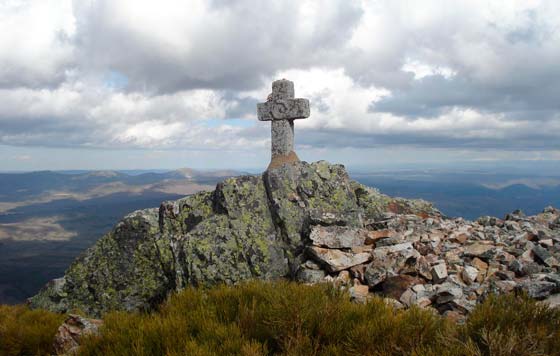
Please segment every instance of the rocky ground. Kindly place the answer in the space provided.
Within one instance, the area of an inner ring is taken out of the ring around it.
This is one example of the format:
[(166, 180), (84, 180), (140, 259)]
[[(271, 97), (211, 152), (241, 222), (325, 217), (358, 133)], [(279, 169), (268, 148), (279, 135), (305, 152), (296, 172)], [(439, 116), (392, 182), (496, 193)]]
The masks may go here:
[(465, 315), (489, 293), (505, 293), (521, 291), (536, 299), (548, 299), (550, 303), (556, 304), (559, 295), (553, 295), (560, 291), (560, 210), (548, 206), (537, 216), (525, 216), (520, 210), (509, 214), (503, 219), (486, 216), (472, 222), (461, 218), (449, 219), (440, 215), (424, 216), (386, 212), (380, 218), (368, 221), (365, 228), (357, 229), (339, 226), (314, 226), (310, 234), (311, 245), (307, 249), (308, 260), (300, 266), (297, 277), (301, 281), (311, 283), (329, 281), (349, 288), (354, 298), (362, 301), (374, 294), (380, 294), (397, 307), (417, 306), (434, 308), (442, 314), (460, 318)]
[(560, 290), (559, 260), (560, 256), (560, 211), (550, 207), (537, 216), (527, 217), (520, 212), (511, 213), (503, 220), (485, 216), (475, 222), (446, 218), (428, 202), (389, 197), (349, 179), (344, 167), (322, 161), (311, 164), (300, 162), (268, 170), (261, 176), (244, 176), (228, 179), (217, 185), (215, 191), (199, 193), (177, 201), (164, 202), (159, 209), (137, 211), (127, 216), (72, 264), (63, 277), (52, 281), (37, 295), (30, 299), (31, 306), (61, 312), (78, 308), (91, 315), (100, 315), (109, 310), (148, 310), (161, 302), (170, 292), (190, 286), (208, 286), (222, 283), (231, 284), (253, 278), (269, 280), (286, 277), (307, 283), (331, 281), (349, 290), (355, 299), (361, 301), (376, 293), (382, 294), (397, 307), (415, 305), (434, 308), (441, 313), (461, 318), (489, 293), (523, 290), (535, 298), (544, 299)]

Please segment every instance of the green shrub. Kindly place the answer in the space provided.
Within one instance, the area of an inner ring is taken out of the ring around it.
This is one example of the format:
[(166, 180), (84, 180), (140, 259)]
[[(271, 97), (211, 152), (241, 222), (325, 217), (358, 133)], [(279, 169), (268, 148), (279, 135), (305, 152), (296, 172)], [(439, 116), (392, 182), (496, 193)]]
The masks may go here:
[(57, 314), (42, 310), (31, 310), (25, 306), (10, 306), (0, 305), (0, 356), (35, 355), (49, 355), (54, 353), (52, 346), (55, 333), (58, 327), (64, 321), (64, 315)]
[(508, 355), (560, 355), (560, 310), (550, 308), (524, 295), (509, 294), (501, 296), (491, 296), (471, 313), (465, 326), (460, 328), (460, 340), (464, 343), (468, 342), (472, 345), (477, 345), (473, 348), (478, 354), (495, 356)]
[[(325, 285), (309, 286), (282, 281), (278, 282), (249, 282), (234, 286), (220, 286), (209, 289), (187, 289), (171, 296), (157, 311), (150, 313), (111, 312), (105, 315), (101, 335), (84, 338), (80, 355), (173, 355), (241, 355), (252, 356), (275, 355), (412, 355), (441, 356), (560, 355), (560, 311), (551, 309), (524, 296), (492, 296), (484, 303), (476, 307), (464, 325), (458, 325), (439, 316), (429, 309), (395, 310), (378, 297), (365, 304), (352, 303), (347, 293)], [(18, 307), (0, 307), (0, 355), (40, 355), (49, 353), (54, 333), (65, 316)]]
[(208, 355), (264, 355), (273, 354), (296, 355), (347, 355), (351, 354), (388, 355), (419, 354), (441, 346), (439, 335), (451, 331), (451, 324), (440, 317), (426, 310), (395, 311), (378, 298), (365, 305), (352, 303), (347, 294), (326, 285), (309, 286), (286, 282), (248, 282), (232, 287), (221, 286), (206, 291), (189, 289), (170, 297), (157, 313), (149, 315), (114, 313), (106, 315), (102, 338), (89, 338), (82, 350), (82, 355), (181, 355), (185, 354)]

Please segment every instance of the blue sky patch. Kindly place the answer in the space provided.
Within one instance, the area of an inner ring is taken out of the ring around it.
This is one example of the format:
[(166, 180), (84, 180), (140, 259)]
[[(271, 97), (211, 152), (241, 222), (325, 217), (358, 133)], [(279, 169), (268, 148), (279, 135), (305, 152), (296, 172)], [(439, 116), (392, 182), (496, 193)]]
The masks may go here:
[(212, 118), (214, 119), (208, 119), (203, 121), (205, 126), (212, 127), (218, 127), (222, 125), (228, 125), (236, 127), (241, 127), (245, 128), (254, 126), (254, 122), (250, 120), (244, 119), (234, 118), (218, 119)]
[(104, 85), (109, 88), (112, 89), (116, 90), (120, 90), (124, 88), (128, 85), (128, 77), (120, 72), (119, 71), (111, 70), (104, 76), (103, 81)]

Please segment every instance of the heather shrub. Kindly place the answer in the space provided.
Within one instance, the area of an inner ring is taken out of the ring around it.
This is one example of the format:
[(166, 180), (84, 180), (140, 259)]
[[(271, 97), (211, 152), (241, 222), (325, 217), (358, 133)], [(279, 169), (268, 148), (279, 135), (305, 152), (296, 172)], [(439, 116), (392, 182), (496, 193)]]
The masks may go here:
[(81, 353), (85, 355), (178, 355), (182, 354), (205, 355), (225, 354), (230, 355), (266, 355), (273, 354), (296, 355), (345, 355), (356, 354), (387, 355), (418, 354), (425, 350), (437, 349), (441, 344), (439, 335), (448, 332), (452, 328), (449, 322), (427, 310), (413, 309), (406, 311), (396, 311), (377, 297), (365, 305), (350, 302), (349, 294), (326, 285), (309, 286), (288, 282), (247, 282), (234, 287), (222, 286), (205, 291), (189, 289), (170, 297), (157, 313), (149, 315), (118, 313), (111, 313), (106, 316), (102, 337), (89, 339)]
[(42, 310), (31, 310), (27, 307), (22, 305), (12, 306), (0, 305), (0, 356), (37, 355), (49, 355), (55, 352), (52, 347), (54, 336), (58, 327), (64, 319), (64, 315), (57, 314)]
[(471, 344), (470, 348), (474, 350), (477, 354), (497, 356), (506, 355), (560, 355), (560, 310), (551, 308), (524, 295), (509, 294), (501, 296), (491, 296), (471, 313), (466, 324), (459, 328), (460, 335), (459, 340), (465, 344)]
[[(560, 355), (560, 311), (545, 306), (523, 295), (490, 296), (485, 303), (477, 306), (463, 325), (456, 324), (427, 309), (396, 310), (379, 298), (374, 298), (365, 305), (352, 302), (347, 293), (326, 285), (309, 286), (288, 282), (262, 282), (252, 281), (233, 286), (219, 286), (208, 289), (187, 289), (172, 295), (153, 313), (112, 312), (105, 315), (100, 335), (83, 338), (80, 355), (170, 355), (242, 355), (251, 356), (274, 355), (412, 355), (441, 356)], [(0, 306), (0, 355), (44, 355), (54, 352), (51, 348), (53, 337), (64, 316), (43, 311), (33, 311), (23, 306)]]

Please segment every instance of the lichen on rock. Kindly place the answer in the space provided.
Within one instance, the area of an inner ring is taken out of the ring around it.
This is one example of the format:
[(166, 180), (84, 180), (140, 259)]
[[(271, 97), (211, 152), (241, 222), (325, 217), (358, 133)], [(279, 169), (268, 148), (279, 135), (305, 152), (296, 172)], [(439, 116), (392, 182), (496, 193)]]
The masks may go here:
[(368, 221), (378, 219), (386, 213), (396, 209), (414, 214), (438, 214), (437, 210), (427, 203), (391, 198), (351, 180), (343, 166), (320, 161), (315, 163), (297, 162), (270, 169), (261, 175), (233, 177), (220, 182), (213, 192), (202, 192), (174, 201), (163, 202), (159, 209), (140, 210), (128, 215), (94, 245), (82, 254), (68, 269), (63, 277), (47, 284), (38, 294), (28, 300), (31, 306), (63, 312), (78, 309), (96, 317), (110, 310), (145, 310), (153, 308), (171, 292), (190, 286), (209, 286), (221, 283), (231, 284), (251, 278), (265, 279), (294, 278), (298, 275), (319, 275), (323, 272), (300, 272), (300, 264), (308, 258), (306, 247), (311, 245), (309, 235), (314, 226), (337, 226), (355, 229), (364, 228)]

